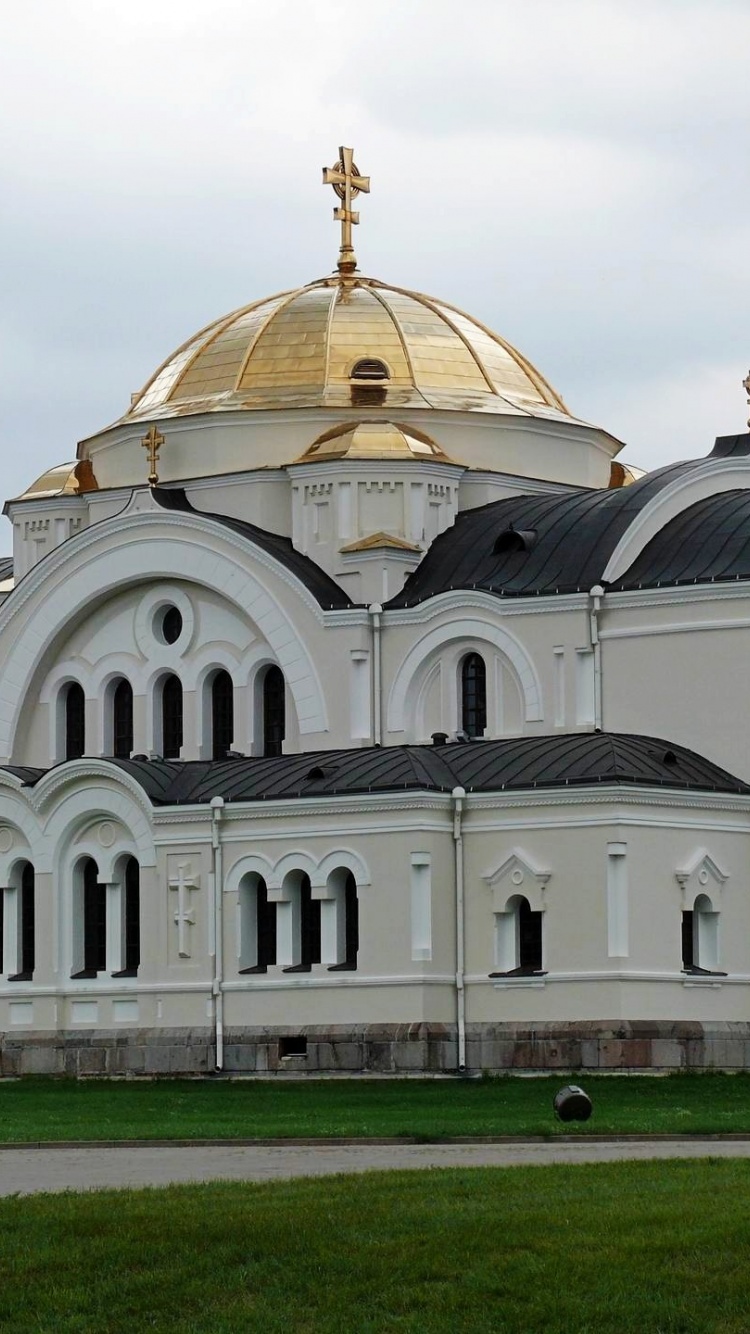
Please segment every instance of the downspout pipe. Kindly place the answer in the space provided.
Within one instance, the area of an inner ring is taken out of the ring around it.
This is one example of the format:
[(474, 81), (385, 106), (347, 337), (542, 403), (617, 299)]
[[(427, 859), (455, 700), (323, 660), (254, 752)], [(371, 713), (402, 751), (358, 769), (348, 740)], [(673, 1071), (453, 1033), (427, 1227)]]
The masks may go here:
[(381, 619), (383, 611), (382, 604), (374, 603), (367, 608), (372, 621), (373, 655), (372, 688), (372, 731), (373, 745), (382, 746), (382, 624)]
[(212, 984), (212, 992), (214, 1003), (215, 1035), (215, 1067), (218, 1072), (224, 1068), (223, 962), (223, 852), (220, 834), (220, 825), (224, 812), (224, 799), (220, 796), (216, 796), (211, 799), (211, 831), (212, 865), (214, 949), (214, 974)]
[(462, 825), (463, 803), (467, 795), (463, 787), (457, 786), (452, 790), (455, 883), (456, 935), (456, 970), (455, 974), (456, 994), (458, 1060), (458, 1073), (462, 1076), (466, 1071), (466, 1017), (465, 994), (465, 921), (463, 832)]
[(596, 731), (603, 731), (603, 697), (601, 643), (599, 631), (599, 618), (602, 608), (602, 602), (605, 595), (605, 589), (598, 584), (591, 588), (589, 595), (590, 600), (589, 617), (590, 640), (594, 655), (594, 726)]

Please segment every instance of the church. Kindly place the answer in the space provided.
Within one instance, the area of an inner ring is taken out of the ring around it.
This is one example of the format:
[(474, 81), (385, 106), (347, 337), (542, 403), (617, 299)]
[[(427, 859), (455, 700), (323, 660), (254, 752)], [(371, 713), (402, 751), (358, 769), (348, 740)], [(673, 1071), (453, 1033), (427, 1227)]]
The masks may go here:
[(323, 177), (335, 193), (340, 255), (333, 274), (239, 308), (198, 332), (164, 361), (118, 419), (4, 505), (13, 530), (13, 557), (0, 565), (0, 1072), (122, 1076), (307, 1072), (435, 1073), (750, 1067), (750, 730), (745, 664), (750, 660), (750, 432), (708, 441), (706, 455), (643, 474), (617, 461), (622, 442), (573, 414), (541, 373), (506, 340), (448, 302), (362, 275), (352, 245), (356, 198), (370, 190), (348, 147)]

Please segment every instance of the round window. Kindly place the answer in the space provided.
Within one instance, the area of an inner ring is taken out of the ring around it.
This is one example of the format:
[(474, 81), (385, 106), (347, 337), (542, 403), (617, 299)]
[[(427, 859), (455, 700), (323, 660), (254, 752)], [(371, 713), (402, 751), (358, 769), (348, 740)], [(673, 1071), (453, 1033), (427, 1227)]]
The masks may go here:
[(172, 605), (165, 608), (162, 612), (160, 625), (161, 635), (165, 643), (170, 645), (175, 643), (179, 638), (182, 632), (183, 626), (183, 619), (181, 614), (176, 606)]

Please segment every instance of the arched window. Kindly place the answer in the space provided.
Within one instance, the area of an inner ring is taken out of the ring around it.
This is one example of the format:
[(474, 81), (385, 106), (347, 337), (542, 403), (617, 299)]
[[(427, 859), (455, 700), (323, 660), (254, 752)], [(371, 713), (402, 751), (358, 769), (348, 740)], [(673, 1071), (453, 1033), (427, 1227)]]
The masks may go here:
[(233, 742), (234, 722), (234, 695), (232, 678), (226, 670), (220, 670), (215, 673), (211, 685), (211, 726), (212, 730), (211, 747), (211, 755), (214, 760), (226, 759)]
[(276, 965), (277, 951), (277, 935), (276, 904), (268, 902), (268, 893), (265, 879), (253, 873), (244, 877), (240, 887), (240, 973), (265, 973), (269, 966)]
[(33, 864), (24, 862), (15, 870), (11, 887), (0, 891), (0, 972), (5, 972), (8, 982), (32, 980), (35, 964), (35, 874)]
[[(335, 939), (336, 961), (329, 965), (329, 971), (356, 971), (359, 945), (359, 907), (356, 880), (352, 872), (347, 872), (338, 892), (336, 901), (331, 905), (335, 914)], [(328, 909), (328, 903), (324, 900), (321, 906), (324, 912)]]
[(486, 669), (484, 660), (478, 653), (472, 652), (465, 656), (461, 665), (461, 728), (469, 738), (475, 738), (483, 735), (487, 725), (486, 684)]
[(133, 692), (130, 683), (125, 678), (121, 678), (115, 686), (112, 696), (112, 732), (113, 754), (115, 758), (129, 758), (134, 748), (133, 713)]
[(95, 977), (97, 973), (106, 969), (106, 885), (98, 882), (98, 869), (95, 861), (89, 856), (78, 869), (79, 880), (75, 906), (76, 920), (74, 924), (75, 944), (73, 977)]
[(176, 675), (170, 674), (164, 678), (161, 688), (162, 738), (162, 753), (165, 758), (179, 758), (183, 740), (183, 694), (181, 682)]
[(298, 897), (298, 909), (299, 939), (293, 943), (293, 957), (298, 957), (298, 962), (285, 968), (284, 972), (297, 972), (310, 971), (312, 964), (321, 962), (321, 900), (312, 898), (311, 883), (308, 875), (303, 873), (299, 878), (298, 888), (294, 891)]
[(719, 973), (719, 963), (718, 912), (714, 911), (711, 899), (706, 894), (699, 894), (695, 900), (693, 909), (682, 913), (682, 970), (691, 973)]
[(285, 683), (283, 673), (277, 665), (271, 665), (266, 670), (263, 678), (262, 689), (263, 756), (278, 756), (282, 754), (282, 745), (285, 735)]
[(490, 975), (496, 976), (537, 974), (543, 972), (543, 959), (542, 912), (532, 910), (528, 900), (524, 896), (514, 895), (509, 899), (504, 911), (495, 914), (495, 944), (496, 972)]
[(78, 682), (70, 682), (65, 689), (64, 708), (65, 736), (65, 759), (69, 760), (81, 757), (85, 754), (85, 698), (83, 689)]

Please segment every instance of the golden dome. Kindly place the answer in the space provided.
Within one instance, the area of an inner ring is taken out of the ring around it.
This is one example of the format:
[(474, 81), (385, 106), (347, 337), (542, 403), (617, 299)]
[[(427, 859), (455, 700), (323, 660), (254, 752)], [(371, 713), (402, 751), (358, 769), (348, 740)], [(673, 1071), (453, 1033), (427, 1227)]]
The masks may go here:
[(54, 498), (66, 495), (77, 495), (89, 491), (99, 489), (89, 460), (81, 460), (55, 466), (44, 473), (15, 499), (24, 500), (38, 500)]
[(158, 419), (218, 411), (308, 407), (440, 408), (571, 420), (562, 399), (520, 353), (472, 318), (447, 303), (363, 277), (333, 276), (249, 305), (209, 325), (175, 352), (135, 397), (124, 420)]
[(375, 459), (400, 459), (428, 458), (439, 461), (449, 461), (444, 453), (430, 437), (414, 428), (400, 426), (390, 422), (369, 421), (343, 424), (321, 434), (297, 461), (304, 463), (344, 458)]

